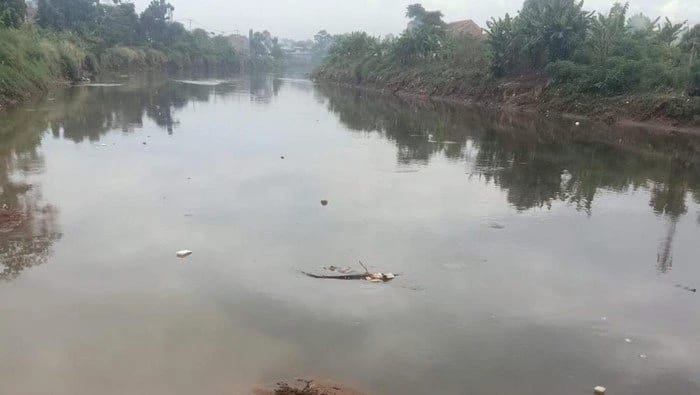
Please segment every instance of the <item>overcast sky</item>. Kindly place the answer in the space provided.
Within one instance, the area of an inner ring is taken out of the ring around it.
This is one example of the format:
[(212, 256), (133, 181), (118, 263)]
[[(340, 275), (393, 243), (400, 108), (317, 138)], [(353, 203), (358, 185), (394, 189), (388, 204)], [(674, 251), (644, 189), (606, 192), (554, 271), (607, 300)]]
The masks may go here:
[[(406, 0), (190, 0), (169, 0), (175, 7), (175, 19), (189, 26), (188, 18), (192, 19), (192, 26), (220, 32), (232, 33), (237, 30), (245, 33), (250, 28), (257, 30), (267, 30), (280, 37), (299, 39), (311, 38), (318, 30), (325, 29), (334, 34), (362, 30), (375, 35), (401, 32), (405, 26), (404, 9), (409, 4), (420, 2), (429, 10), (436, 9), (443, 11), (446, 21), (470, 19), (485, 27), (485, 22), (492, 16), (502, 16), (507, 12), (513, 15), (522, 5), (522, 0)], [(688, 20), (693, 23), (700, 23), (700, 0), (630, 0), (631, 13), (643, 12), (651, 16), (666, 16), (676, 21)], [(585, 2), (585, 10), (607, 11), (613, 2), (609, 0), (590, 0)], [(138, 10), (142, 10), (151, 0), (135, 0)]]

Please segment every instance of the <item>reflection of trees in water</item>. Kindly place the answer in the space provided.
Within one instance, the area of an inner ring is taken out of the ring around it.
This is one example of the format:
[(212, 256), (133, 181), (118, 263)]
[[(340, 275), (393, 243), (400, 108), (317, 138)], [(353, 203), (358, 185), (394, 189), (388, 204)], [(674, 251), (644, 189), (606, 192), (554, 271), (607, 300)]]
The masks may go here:
[(44, 263), (50, 257), (52, 244), (60, 237), (56, 208), (42, 201), (40, 186), (14, 181), (13, 177), (43, 171), (44, 160), (38, 149), (45, 130), (50, 130), (55, 137), (62, 137), (76, 142), (97, 141), (106, 133), (113, 130), (132, 132), (144, 125), (144, 115), (171, 134), (177, 123), (174, 113), (191, 101), (206, 102), (214, 96), (224, 96), (244, 92), (248, 93), (258, 101), (267, 103), (279, 91), (282, 82), (266, 76), (258, 78), (243, 78), (219, 85), (205, 85), (170, 81), (160, 76), (144, 76), (123, 86), (114, 87), (77, 87), (56, 91), (53, 105), (40, 107), (38, 111), (17, 110), (0, 116), (0, 211), (0, 243), (0, 280), (10, 280), (16, 278), (24, 269)]
[(250, 74), (245, 81), (248, 83), (248, 88), (250, 100), (252, 102), (270, 103), (273, 97), (277, 96), (282, 85), (282, 80), (269, 74)]
[[(318, 90), (328, 97), (328, 109), (339, 116), (341, 122), (353, 130), (369, 133), (378, 132), (398, 146), (397, 159), (400, 164), (426, 163), (435, 155), (441, 153), (452, 159), (461, 159), (468, 136), (463, 124), (451, 122), (458, 115), (458, 109), (446, 106), (435, 106), (430, 103), (395, 100), (389, 100), (372, 93), (356, 90), (350, 90), (329, 86), (321, 86)], [(468, 118), (471, 114), (461, 114), (461, 116)]]
[(13, 176), (42, 171), (44, 164), (43, 158), (38, 150), (42, 135), (47, 125), (43, 118), (35, 113), (19, 110), (4, 115), (0, 121), (0, 206), (3, 221), (0, 225), (0, 280), (10, 280), (16, 278), (24, 269), (44, 263), (47, 259), (54, 241), (60, 236), (58, 228), (56, 209), (42, 201), (39, 187), (13, 180)]
[(657, 259), (657, 266), (659, 271), (664, 273), (670, 270), (673, 265), (672, 247), (674, 238), (676, 234), (677, 224), (681, 216), (687, 213), (686, 196), (689, 189), (681, 175), (684, 169), (675, 169), (671, 168), (668, 176), (669, 182), (663, 183), (654, 183), (651, 189), (652, 198), (650, 204), (654, 211), (658, 215), (664, 215), (668, 220), (668, 228), (666, 234), (661, 240), (659, 244)]
[(56, 103), (49, 118), (52, 132), (58, 138), (62, 133), (63, 137), (78, 142), (86, 140), (96, 141), (107, 132), (117, 129), (127, 133), (143, 127), (144, 115), (171, 134), (178, 123), (174, 113), (191, 102), (207, 102), (214, 96), (226, 96), (239, 92), (249, 92), (252, 100), (267, 103), (278, 93), (282, 82), (265, 75), (237, 79), (218, 85), (178, 82), (166, 79), (162, 76), (146, 76), (118, 87), (75, 87), (57, 92)]
[[(427, 162), (438, 153), (452, 159), (467, 159), (474, 167), (473, 174), (493, 183), (506, 192), (508, 202), (518, 210), (526, 210), (537, 207), (550, 207), (554, 201), (567, 202), (590, 214), (595, 196), (601, 189), (621, 192), (640, 188), (649, 189), (651, 196), (650, 204), (656, 214), (668, 218), (670, 226), (659, 248), (659, 270), (668, 271), (672, 262), (671, 250), (676, 223), (687, 211), (687, 200), (690, 194), (700, 200), (700, 139), (691, 136), (656, 134), (643, 130), (620, 129), (614, 130), (596, 125), (596, 129), (572, 128), (570, 123), (520, 117), (484, 115), (459, 107), (423, 102), (411, 102), (361, 91), (351, 91), (323, 85), (320, 90), (328, 99), (328, 108), (337, 114), (341, 121), (352, 130), (381, 133), (396, 144), (399, 163)], [(436, 143), (427, 141), (430, 134)], [(474, 150), (464, 150), (468, 146), (473, 146)], [(457, 144), (446, 145), (447, 140)]]
[(144, 114), (171, 134), (177, 122), (173, 116), (173, 111), (183, 107), (190, 101), (208, 101), (214, 87), (200, 85), (171, 83), (161, 78), (140, 80), (138, 84), (130, 84), (119, 87), (74, 87), (61, 92), (56, 101), (58, 107), (53, 110), (54, 114), (51, 118), (51, 128), (54, 134), (58, 136), (62, 130), (63, 137), (78, 142), (87, 139), (91, 141), (98, 141), (100, 136), (111, 130), (118, 129), (128, 133), (142, 126)]

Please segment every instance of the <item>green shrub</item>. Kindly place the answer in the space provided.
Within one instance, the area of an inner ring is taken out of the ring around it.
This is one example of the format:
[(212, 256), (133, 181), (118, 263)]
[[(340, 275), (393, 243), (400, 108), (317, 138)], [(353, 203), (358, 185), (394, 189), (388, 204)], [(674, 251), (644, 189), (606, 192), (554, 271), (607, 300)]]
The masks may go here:
[(0, 96), (12, 98), (24, 98), (39, 90), (46, 88), (58, 65), (51, 53), (46, 51), (47, 45), (33, 29), (25, 28), (21, 29), (0, 29)]
[(140, 49), (124, 47), (115, 47), (107, 49), (100, 59), (102, 68), (115, 71), (118, 70), (140, 70), (146, 68), (148, 65), (146, 52)]

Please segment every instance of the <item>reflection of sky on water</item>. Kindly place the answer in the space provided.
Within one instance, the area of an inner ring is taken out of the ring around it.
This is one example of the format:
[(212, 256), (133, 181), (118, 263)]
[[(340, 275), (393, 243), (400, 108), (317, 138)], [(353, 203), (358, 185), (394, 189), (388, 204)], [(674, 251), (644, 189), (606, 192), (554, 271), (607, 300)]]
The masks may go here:
[[(290, 81), (259, 78), (210, 87), (176, 85), (155, 79), (122, 87), (76, 88), (57, 94), (56, 104), (36, 105), (45, 122), (24, 126), (32, 140), (3, 140), (3, 200), (10, 180), (26, 182), (42, 192), (39, 205), (58, 208), (51, 232), (63, 234), (50, 248), (48, 263), (25, 270), (12, 282), (0, 284), (2, 327), (0, 334), (0, 389), (12, 393), (234, 393), (253, 381), (297, 374), (329, 376), (383, 393), (504, 393), (536, 394), (544, 381), (551, 393), (588, 393), (600, 383), (622, 394), (697, 393), (699, 307), (696, 296), (673, 285), (695, 285), (700, 271), (696, 264), (698, 222), (697, 184), (696, 140), (623, 132), (615, 140), (604, 130), (567, 131), (554, 122), (540, 127), (520, 119), (493, 119), (459, 108), (410, 103)], [(297, 272), (329, 265), (353, 265), (359, 258), (377, 269), (403, 273), (394, 283), (383, 286), (351, 282), (322, 282), (303, 277)], [(188, 260), (176, 260), (173, 253), (185, 247), (195, 252)], [(673, 260), (672, 269), (659, 267), (667, 245)], [(50, 127), (58, 138), (40, 137)], [(19, 166), (21, 156), (33, 158)]]

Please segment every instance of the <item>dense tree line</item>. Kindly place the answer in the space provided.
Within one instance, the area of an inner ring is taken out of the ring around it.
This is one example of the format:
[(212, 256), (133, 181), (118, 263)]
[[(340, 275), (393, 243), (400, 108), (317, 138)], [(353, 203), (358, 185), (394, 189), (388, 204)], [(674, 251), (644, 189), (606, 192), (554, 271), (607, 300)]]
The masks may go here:
[(590, 12), (583, 10), (583, 3), (572, 0), (527, 0), (517, 16), (493, 19), (488, 24), (488, 41), (492, 70), (497, 77), (521, 72), (525, 70), (546, 70), (551, 77), (571, 92), (577, 92), (613, 95), (635, 90), (685, 90), (692, 95), (699, 95), (700, 64), (697, 54), (700, 49), (697, 44), (700, 29), (697, 25), (683, 35), (687, 23), (673, 23), (666, 18), (662, 23), (659, 18), (653, 20), (642, 14), (628, 17), (628, 4), (615, 3), (607, 14)]
[[(167, 64), (173, 67), (221, 68), (232, 69), (237, 68), (239, 61), (227, 39), (221, 36), (214, 36), (203, 30), (187, 31), (183, 25), (173, 20), (174, 7), (165, 0), (153, 0), (144, 11), (138, 14), (133, 3), (114, 0), (108, 3), (101, 3), (97, 0), (38, 0), (36, 23), (46, 31), (61, 34), (66, 33), (71, 35), (71, 39), (89, 54), (94, 55), (96, 61), (88, 63), (101, 63), (107, 68), (122, 68), (126, 66), (137, 68)], [(5, 27), (20, 28), (26, 13), (26, 5), (24, 0), (0, 0), (0, 19)]]
[(0, 27), (7, 27), (16, 28), (20, 26), (24, 20), (27, 8), (26, 4), (24, 0), (0, 0)]
[[(652, 19), (644, 15), (628, 16), (628, 5), (617, 3), (605, 14), (585, 10), (583, 3), (575, 0), (527, 0), (516, 16), (506, 16), (488, 21), (485, 38), (466, 34), (458, 36), (449, 30), (439, 11), (427, 11), (419, 3), (407, 7), (408, 26), (399, 37), (373, 37), (363, 32), (357, 32), (337, 37), (317, 73), (319, 78), (385, 86), (428, 94), (467, 94), (492, 90), (503, 80), (544, 79), (554, 83), (549, 85), (558, 95), (571, 97), (596, 96), (610, 97), (626, 93), (652, 92), (658, 94), (700, 95), (700, 26), (689, 27), (686, 23), (673, 23), (668, 20)], [(684, 108), (678, 111), (686, 115), (696, 110)]]

